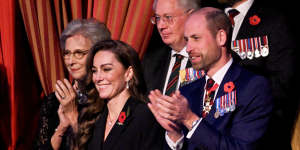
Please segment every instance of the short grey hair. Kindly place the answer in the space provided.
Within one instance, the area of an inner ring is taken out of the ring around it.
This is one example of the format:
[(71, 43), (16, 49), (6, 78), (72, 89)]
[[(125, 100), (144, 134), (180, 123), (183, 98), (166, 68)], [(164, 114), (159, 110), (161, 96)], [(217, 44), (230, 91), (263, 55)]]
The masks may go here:
[[(202, 0), (177, 0), (179, 7), (181, 7), (186, 10), (190, 10), (191, 9), (196, 10), (201, 8), (202, 4)], [(153, 10), (157, 9), (156, 8), (156, 5), (158, 0), (154, 0), (153, 5)]]
[(202, 4), (202, 0), (177, 0), (179, 5), (186, 9), (187, 10), (191, 9), (195, 10), (200, 9)]
[(64, 30), (61, 35), (60, 40), (60, 45), (62, 50), (64, 50), (66, 41), (69, 37), (71, 37), (75, 35), (81, 35), (90, 40), (93, 46), (96, 42), (100, 41), (107, 40), (111, 39), (111, 34), (109, 30), (106, 26), (105, 24), (100, 22), (95, 19), (91, 18), (92, 19), (77, 19), (70, 22)]

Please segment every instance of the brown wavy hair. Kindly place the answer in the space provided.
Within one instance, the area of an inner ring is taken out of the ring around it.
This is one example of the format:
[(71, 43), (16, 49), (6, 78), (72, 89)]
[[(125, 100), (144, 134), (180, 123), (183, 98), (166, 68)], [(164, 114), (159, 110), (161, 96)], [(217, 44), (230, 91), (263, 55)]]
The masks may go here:
[(87, 96), (88, 94), (88, 99), (86, 104), (85, 105), (81, 110), (79, 114), (78, 123), (78, 131), (75, 142), (78, 147), (79, 150), (83, 150), (86, 149), (88, 140), (89, 140), (93, 132), (92, 132), (94, 128), (95, 123), (101, 115), (104, 105), (104, 100), (100, 100), (98, 92), (94, 86), (93, 87), (92, 89), (88, 91)]
[(146, 91), (146, 86), (145, 81), (143, 77), (143, 73), (140, 60), (137, 53), (132, 47), (125, 43), (121, 41), (117, 40), (104, 40), (106, 41), (101, 41), (96, 43), (91, 49), (87, 59), (86, 68), (90, 71), (92, 70), (94, 57), (98, 52), (103, 51), (108, 51), (113, 53), (116, 58), (123, 66), (126, 69), (131, 66), (133, 69), (133, 77), (128, 83), (130, 96), (138, 100), (146, 101), (145, 95)]

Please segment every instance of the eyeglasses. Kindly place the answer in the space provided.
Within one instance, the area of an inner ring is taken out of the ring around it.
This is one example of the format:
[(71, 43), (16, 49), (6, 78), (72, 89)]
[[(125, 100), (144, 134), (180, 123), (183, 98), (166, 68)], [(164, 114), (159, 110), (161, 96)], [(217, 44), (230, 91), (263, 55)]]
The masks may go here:
[(76, 59), (80, 59), (84, 57), (82, 56), (84, 56), (90, 51), (88, 50), (76, 50), (73, 52), (68, 51), (70, 50), (65, 50), (64, 49), (63, 54), (64, 59), (69, 59), (71, 57), (72, 53), (73, 55)]
[(174, 16), (170, 15), (162, 15), (164, 16), (155, 15), (151, 17), (151, 23), (154, 24), (158, 24), (161, 20), (169, 25), (173, 25), (175, 21), (176, 16), (177, 17), (181, 17), (180, 16), (184, 15), (190, 11), (190, 9), (187, 10), (183, 13), (179, 15), (172, 15)]

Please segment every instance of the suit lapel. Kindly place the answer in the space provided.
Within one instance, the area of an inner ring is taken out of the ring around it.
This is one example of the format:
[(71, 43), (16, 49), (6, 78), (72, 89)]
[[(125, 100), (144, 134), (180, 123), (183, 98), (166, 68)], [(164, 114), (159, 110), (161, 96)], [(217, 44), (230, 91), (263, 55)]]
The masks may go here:
[[(236, 38), (237, 40), (240, 39), (250, 38), (249, 35), (255, 34), (257, 29), (260, 28), (261, 23), (257, 25), (251, 25), (249, 21), (249, 18), (255, 15), (259, 16), (261, 19), (263, 13), (262, 13), (263, 11), (261, 7), (258, 7), (258, 2), (254, 1), (253, 4), (248, 11), (245, 17), (239, 30)], [(262, 18), (261, 21), (264, 21)]]
[(195, 82), (191, 83), (192, 89), (188, 89), (190, 93), (193, 93), (185, 96), (189, 100), (189, 104), (191, 108), (191, 110), (199, 116), (202, 116), (203, 100), (204, 89), (205, 81), (205, 77), (204, 77), (197, 80)]
[(167, 74), (169, 65), (170, 64), (171, 56), (171, 48), (167, 46), (166, 45), (164, 49), (161, 50), (166, 51), (162, 57), (160, 62), (159, 63), (157, 71), (157, 76), (156, 74), (157, 79), (154, 81), (157, 83), (158, 87), (157, 88), (162, 91), (163, 89)]
[(104, 137), (105, 128), (106, 124), (106, 120), (108, 112), (107, 106), (106, 108), (105, 106), (103, 113), (102, 112), (102, 116), (99, 117), (99, 118), (95, 124), (94, 132), (93, 137), (91, 143), (90, 145), (89, 143), (89, 149), (94, 150), (92, 149), (97, 150), (98, 150), (102, 149)]
[[(125, 117), (126, 116), (124, 121), (123, 123), (121, 118), (120, 120), (120, 115), (118, 119), (111, 130), (105, 141), (103, 145), (103, 149), (112, 150), (114, 146), (118, 145), (119, 137), (123, 134), (125, 130), (128, 126), (129, 125), (131, 120), (134, 118), (132, 114), (131, 114), (135, 108), (134, 101), (132, 98), (129, 98), (123, 108), (120, 114), (124, 113), (125, 113)], [(104, 136), (104, 133), (103, 134)]]
[[(234, 82), (235, 82), (235, 81), (238, 77), (240, 75), (240, 71), (242, 71), (236, 66), (237, 65), (233, 63), (228, 70), (223, 79), (220, 85), (217, 93), (215, 99), (216, 99), (226, 94), (224, 91), (224, 84), (231, 81)], [(216, 103), (214, 103), (208, 115), (205, 119), (212, 124), (216, 119), (215, 120), (214, 115), (216, 111)]]

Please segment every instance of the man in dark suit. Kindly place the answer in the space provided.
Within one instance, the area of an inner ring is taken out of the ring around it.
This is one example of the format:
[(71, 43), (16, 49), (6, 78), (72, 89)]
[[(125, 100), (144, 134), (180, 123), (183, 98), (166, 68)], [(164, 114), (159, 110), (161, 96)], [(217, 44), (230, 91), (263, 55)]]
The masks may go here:
[[(272, 89), (272, 94), (274, 98), (275, 106), (270, 126), (269, 137), (266, 137), (269, 141), (265, 148), (272, 148), (269, 146), (274, 146), (273, 148), (286, 150), (291, 149), (290, 144), (291, 130), (295, 114), (297, 108), (298, 98), (295, 97), (296, 92), (295, 73), (296, 58), (295, 51), (295, 45), (288, 27), (286, 19), (279, 9), (272, 9), (269, 2), (264, 4), (263, 0), (217, 0), (223, 3), (228, 4), (228, 6), (225, 10), (226, 14), (233, 17), (233, 24), (232, 49), (235, 50), (237, 55), (233, 55), (234, 60), (240, 64), (243, 67), (255, 73), (263, 76), (270, 80)], [(273, 138), (281, 134), (280, 138)], [(234, 13), (235, 17), (232, 16)]]
[(155, 13), (151, 20), (152, 23), (156, 25), (160, 36), (163, 43), (159, 41), (152, 41), (142, 61), (143, 66), (144, 70), (144, 77), (147, 85), (148, 91), (155, 89), (158, 89), (164, 93), (164, 94), (169, 95), (175, 91), (179, 87), (178, 76), (178, 71), (187, 67), (191, 67), (191, 65), (188, 61), (188, 55), (186, 52), (185, 47), (186, 43), (183, 37), (183, 26), (185, 22), (188, 15), (195, 9), (199, 8), (198, 0), (191, 0), (187, 1), (179, 0), (155, 0), (153, 5), (153, 9)]
[[(210, 150), (214, 149), (229, 150), (254, 150), (266, 131), (268, 122), (272, 111), (272, 101), (271, 90), (267, 81), (264, 77), (256, 75), (242, 68), (233, 62), (230, 52), (231, 24), (228, 18), (223, 11), (210, 7), (205, 7), (191, 14), (186, 22), (184, 34), (187, 41), (187, 51), (194, 69), (199, 70), (204, 68), (206, 76), (194, 82), (182, 87), (181, 89), (171, 96), (162, 95), (159, 91), (151, 91), (149, 97), (151, 102), (148, 106), (158, 121), (167, 131), (166, 138), (167, 142), (171, 149), (203, 149)], [(187, 128), (187, 132), (183, 131)]]

